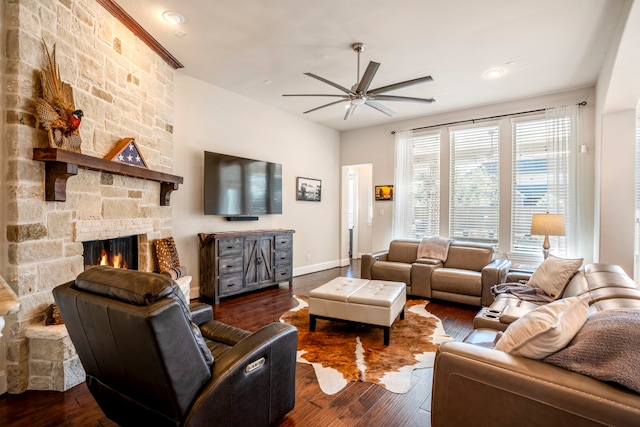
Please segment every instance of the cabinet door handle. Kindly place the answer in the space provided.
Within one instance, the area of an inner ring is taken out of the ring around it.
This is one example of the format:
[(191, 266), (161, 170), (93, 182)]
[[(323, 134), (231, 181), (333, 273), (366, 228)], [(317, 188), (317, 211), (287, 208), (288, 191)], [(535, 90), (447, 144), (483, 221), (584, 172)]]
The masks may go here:
[(256, 260), (258, 265), (262, 264), (262, 258), (257, 258), (257, 260)]
[(232, 284), (227, 284), (227, 287), (231, 287), (235, 286), (235, 283), (230, 283)]

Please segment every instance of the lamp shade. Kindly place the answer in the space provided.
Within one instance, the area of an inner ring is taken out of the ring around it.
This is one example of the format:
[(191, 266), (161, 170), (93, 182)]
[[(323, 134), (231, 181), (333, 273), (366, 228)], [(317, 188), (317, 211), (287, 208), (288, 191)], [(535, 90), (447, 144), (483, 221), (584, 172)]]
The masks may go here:
[(563, 236), (565, 235), (565, 230), (564, 215), (560, 214), (552, 214), (547, 213), (543, 214), (532, 214), (531, 231), (530, 231), (532, 235), (540, 235)]

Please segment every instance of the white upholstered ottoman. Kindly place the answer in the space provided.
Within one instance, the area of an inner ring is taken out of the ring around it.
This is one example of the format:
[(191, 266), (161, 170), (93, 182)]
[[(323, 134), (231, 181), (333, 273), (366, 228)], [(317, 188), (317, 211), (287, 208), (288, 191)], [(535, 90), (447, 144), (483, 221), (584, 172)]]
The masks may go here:
[(338, 277), (315, 289), (310, 291), (309, 303), (310, 331), (315, 331), (316, 319), (339, 320), (376, 326), (384, 329), (384, 344), (389, 345), (390, 328), (398, 315), (404, 320), (404, 308), (406, 301), (406, 285), (402, 282), (397, 282)]

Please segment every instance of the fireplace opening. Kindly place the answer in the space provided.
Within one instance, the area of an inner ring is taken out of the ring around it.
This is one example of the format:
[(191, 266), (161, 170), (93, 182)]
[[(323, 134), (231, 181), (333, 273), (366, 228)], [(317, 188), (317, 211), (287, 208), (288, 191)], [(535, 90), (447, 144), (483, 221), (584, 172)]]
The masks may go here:
[(107, 265), (112, 267), (138, 270), (138, 236), (132, 236), (127, 236), (110, 239), (87, 241), (83, 242), (84, 252), (83, 254), (85, 269), (91, 266), (100, 265)]

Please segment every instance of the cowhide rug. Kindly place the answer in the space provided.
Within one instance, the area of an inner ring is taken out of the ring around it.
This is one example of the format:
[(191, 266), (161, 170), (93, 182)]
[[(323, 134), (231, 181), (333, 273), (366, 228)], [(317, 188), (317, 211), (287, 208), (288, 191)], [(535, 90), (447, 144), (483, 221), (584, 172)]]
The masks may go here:
[(405, 393), (410, 389), (412, 370), (420, 368), (433, 368), (435, 353), (441, 343), (454, 340), (445, 334), (441, 320), (424, 309), (429, 301), (421, 300), (407, 300), (404, 320), (396, 319), (391, 329), (389, 346), (383, 345), (383, 330), (377, 327), (348, 324), (343, 322), (318, 319), (315, 332), (309, 332), (308, 298), (304, 296), (295, 296), (300, 305), (281, 315), (280, 321), (298, 327), (298, 344), (297, 361), (313, 365), (321, 390), (327, 394), (335, 394), (352, 381), (364, 381), (378, 384), (395, 393)]

